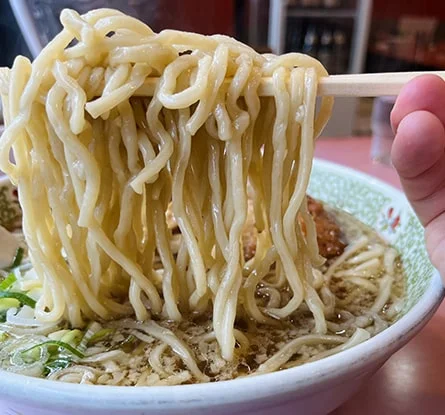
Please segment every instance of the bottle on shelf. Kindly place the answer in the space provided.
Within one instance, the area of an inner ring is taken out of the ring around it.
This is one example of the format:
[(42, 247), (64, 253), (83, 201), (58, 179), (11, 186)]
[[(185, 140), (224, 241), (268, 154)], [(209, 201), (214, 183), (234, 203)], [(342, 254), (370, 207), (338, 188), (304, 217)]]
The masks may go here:
[(305, 35), (302, 50), (302, 52), (313, 57), (317, 57), (319, 39), (315, 25), (310, 25), (312, 26), (309, 26)]
[(342, 74), (347, 72), (348, 68), (348, 59), (349, 53), (346, 42), (346, 36), (344, 31), (339, 29), (335, 29), (333, 37), (333, 52), (334, 60), (332, 72), (338, 74)]
[(300, 52), (303, 44), (304, 33), (305, 35), (304, 28), (304, 24), (302, 19), (289, 19), (289, 22), (287, 26), (286, 43), (286, 52)]
[(320, 40), (320, 46), (317, 57), (320, 62), (321, 62), (328, 72), (332, 72), (334, 64), (333, 43), (333, 39), (332, 32), (330, 28), (325, 28), (322, 33)]
[(372, 136), (371, 149), (371, 158), (374, 162), (389, 165), (391, 164), (390, 154), (392, 145), (394, 138), (394, 133), (391, 127), (390, 115), (394, 105), (396, 97), (390, 96), (385, 96), (374, 99), (371, 121)]

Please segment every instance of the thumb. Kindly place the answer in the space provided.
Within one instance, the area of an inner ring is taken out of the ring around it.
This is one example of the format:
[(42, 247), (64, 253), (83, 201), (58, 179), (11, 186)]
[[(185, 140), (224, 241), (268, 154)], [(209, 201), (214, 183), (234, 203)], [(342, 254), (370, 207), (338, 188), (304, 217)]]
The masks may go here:
[(400, 122), (391, 152), (392, 162), (398, 173), (404, 190), (408, 198), (423, 224), (426, 225), (445, 210), (445, 133), (444, 126), (434, 114), (424, 111), (417, 111), (409, 114)]
[(426, 225), (442, 213), (445, 209), (445, 131), (444, 127), (445, 117), (443, 102), (445, 102), (445, 84), (440, 78), (432, 76), (425, 76), (416, 79), (405, 86), (398, 98), (392, 114), (393, 127), (397, 130), (391, 153), (392, 162), (400, 177), (401, 183), (408, 198), (423, 224)]

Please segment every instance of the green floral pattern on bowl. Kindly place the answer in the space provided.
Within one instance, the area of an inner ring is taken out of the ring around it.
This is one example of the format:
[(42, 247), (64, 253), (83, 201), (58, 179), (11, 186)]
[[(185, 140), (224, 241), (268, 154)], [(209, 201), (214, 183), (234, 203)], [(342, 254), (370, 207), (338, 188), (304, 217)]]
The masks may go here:
[[(311, 177), (309, 192), (312, 196), (352, 214), (366, 224), (374, 228), (401, 253), (407, 280), (407, 300), (404, 307), (403, 314), (416, 304), (427, 288), (434, 273), (434, 269), (429, 260), (425, 249), (423, 229), (412, 210), (408, 206), (404, 197), (401, 192), (375, 179), (347, 168), (319, 160), (315, 160)], [(5, 176), (0, 181), (0, 225), (10, 229), (17, 227), (21, 221), (21, 213), (15, 189)]]
[(383, 238), (389, 242), (401, 253), (407, 284), (407, 299), (402, 314), (404, 314), (416, 304), (428, 287), (435, 272), (434, 268), (430, 262), (425, 248), (423, 228), (401, 192), (377, 180), (356, 171), (324, 161), (315, 160), (309, 187), (309, 194), (335, 207), (341, 208), (353, 215), (364, 223), (376, 229)]

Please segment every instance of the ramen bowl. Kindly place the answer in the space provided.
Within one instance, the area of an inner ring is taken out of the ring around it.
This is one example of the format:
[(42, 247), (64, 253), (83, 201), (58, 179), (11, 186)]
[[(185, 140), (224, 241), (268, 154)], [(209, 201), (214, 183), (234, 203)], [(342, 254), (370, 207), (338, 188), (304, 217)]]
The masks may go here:
[[(331, 205), (345, 210), (376, 230), (401, 253), (406, 275), (406, 298), (404, 308), (398, 321), (378, 335), (359, 345), (335, 355), (297, 367), (268, 374), (248, 377), (216, 383), (155, 387), (123, 387), (80, 385), (37, 379), (0, 371), (0, 414), (45, 415), (81, 415), (88, 413), (97, 415), (212, 414), (249, 414), (262, 415), (279, 413), (283, 415), (292, 414), (316, 415), (329, 413), (348, 399), (398, 350), (420, 331), (434, 313), (444, 296), (444, 291), (439, 274), (430, 263), (424, 245), (423, 230), (403, 194), (397, 190), (379, 181), (350, 169), (323, 161), (315, 161), (309, 191), (311, 195)], [(19, 220), (19, 210), (15, 193), (7, 180), (3, 178), (0, 182), (0, 222), (5, 224)]]

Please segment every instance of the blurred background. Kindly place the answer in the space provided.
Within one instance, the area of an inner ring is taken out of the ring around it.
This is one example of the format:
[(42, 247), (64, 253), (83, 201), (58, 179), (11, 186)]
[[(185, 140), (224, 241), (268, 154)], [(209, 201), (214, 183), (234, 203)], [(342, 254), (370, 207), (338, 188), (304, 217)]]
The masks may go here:
[[(99, 7), (113, 7), (135, 16), (149, 24), (156, 31), (169, 28), (200, 32), (205, 34), (218, 33), (228, 34), (252, 46), (260, 52), (284, 53), (289, 52), (302, 52), (314, 56), (322, 62), (331, 74), (340, 73), (385, 72), (445, 69), (445, 0), (408, 1), (404, 0), (170, 0), (0, 0), (0, 66), (10, 66), (16, 54), (23, 54), (32, 58), (61, 29), (58, 16), (62, 8), (69, 7), (82, 12)], [(333, 117), (323, 135), (332, 137), (357, 136), (369, 136), (372, 132), (372, 122), (385, 122), (391, 108), (391, 99), (380, 100), (366, 99), (337, 99)]]

